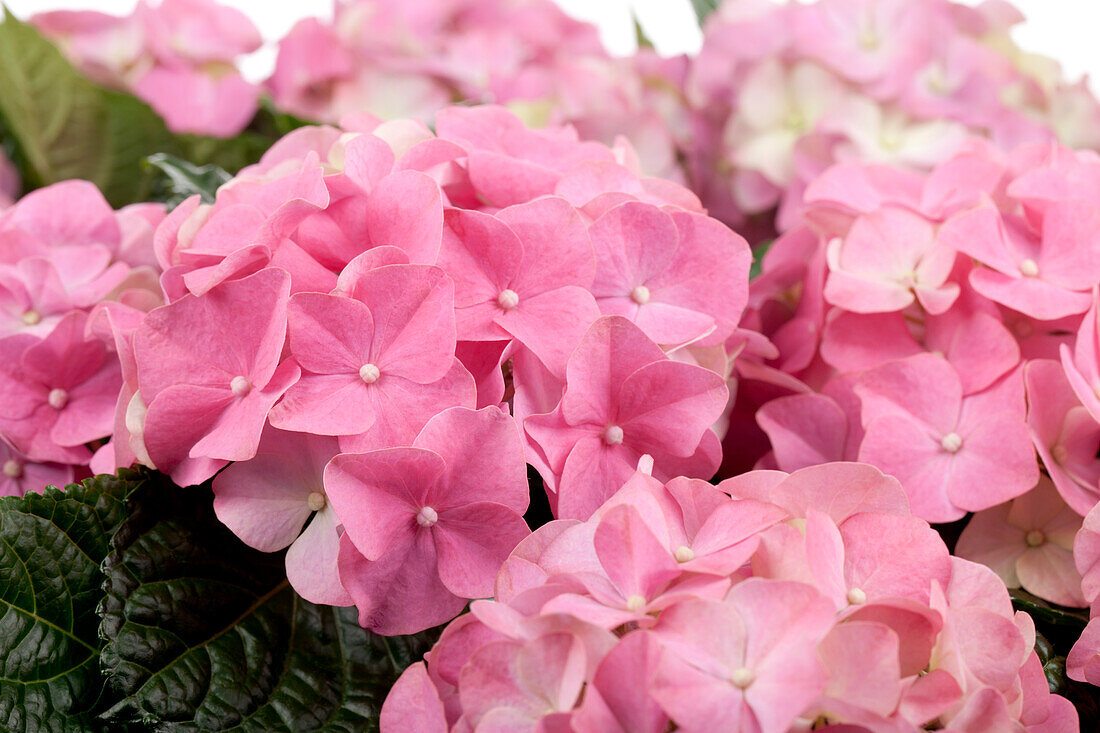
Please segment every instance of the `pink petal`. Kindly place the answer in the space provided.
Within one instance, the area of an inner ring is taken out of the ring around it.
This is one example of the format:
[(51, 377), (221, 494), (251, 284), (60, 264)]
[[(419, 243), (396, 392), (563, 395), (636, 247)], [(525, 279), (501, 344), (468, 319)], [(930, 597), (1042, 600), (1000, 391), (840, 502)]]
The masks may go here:
[(415, 730), (424, 733), (447, 733), (448, 727), (442, 702), (423, 662), (416, 662), (405, 670), (391, 688), (381, 709), (379, 722), (382, 733), (408, 733)]
[[(392, 448), (361, 454), (342, 454), (335, 457), (324, 470), (324, 489), (345, 530), (345, 535), (367, 559), (379, 560), (395, 547), (422, 535), (430, 536), (430, 531), (417, 525), (416, 516), (425, 503), (426, 493), (442, 478), (445, 468), (444, 460), (433, 452), (417, 448)], [(435, 549), (431, 553), (434, 566)]]
[(475, 401), (475, 387), (472, 377), (458, 361), (452, 358), (452, 369), (439, 381), (429, 384), (419, 384), (397, 376), (385, 376), (372, 386), (377, 388), (367, 391), (368, 410), (374, 417), (374, 421), (366, 432), (341, 437), (341, 448), (347, 452), (362, 452), (376, 449), (410, 444), (428, 421), (442, 410), (455, 407), (473, 408)]
[(777, 463), (782, 469), (790, 471), (824, 463), (844, 460), (848, 429), (847, 416), (833, 400), (823, 395), (815, 394), (785, 396), (768, 402), (756, 412), (756, 419), (761, 428), (768, 434)]
[(553, 374), (560, 378), (565, 375), (566, 363), (588, 329), (600, 315), (599, 308), (591, 294), (586, 290), (573, 286), (567, 286), (526, 298), (522, 297), (518, 306), (510, 310), (502, 311), (494, 319), (496, 323), (534, 353)]
[(569, 424), (576, 425), (588, 422), (603, 425), (613, 416), (613, 408), (623, 384), (632, 373), (643, 366), (667, 358), (659, 346), (646, 337), (633, 323), (621, 317), (611, 316), (598, 319), (588, 330), (569, 362), (566, 372), (567, 391), (562, 400), (562, 412)]
[(334, 375), (358, 374), (360, 367), (371, 361), (371, 347), (375, 329), (373, 316), (369, 307), (353, 299), (319, 293), (299, 293), (291, 299), (288, 308), (288, 338), (291, 351), (304, 370), (317, 374)]
[(601, 518), (595, 533), (595, 550), (602, 566), (610, 579), (625, 599), (637, 594), (647, 601), (682, 572), (666, 547), (662, 546), (636, 511), (627, 506), (620, 506), (613, 509)]
[(428, 533), (422, 533), (397, 544), (377, 562), (370, 562), (357, 552), (349, 537), (345, 534), (340, 540), (339, 563), (340, 579), (358, 608), (360, 625), (382, 635), (396, 635), (416, 633), (449, 621), (462, 611), (467, 600), (450, 594), (439, 581), (434, 546)]
[(517, 513), (525, 513), (529, 501), (526, 470), (520, 433), (514, 420), (496, 406), (475, 411), (462, 408), (449, 409), (440, 413), (427, 422), (413, 444), (417, 447), (431, 450), (443, 458), (446, 465), (443, 482), (446, 487), (446, 503), (440, 506), (455, 506), (478, 501), (490, 501), (507, 507)]
[(491, 501), (479, 501), (439, 511), (439, 522), (430, 530), (437, 548), (440, 579), (450, 592), (466, 598), (492, 597), (494, 580), (504, 561), (515, 547), (530, 531), (520, 514), (510, 508)]
[(722, 412), (730, 396), (722, 378), (708, 369), (671, 361), (660, 361), (642, 367), (629, 376), (623, 383), (619, 396), (618, 423), (624, 432), (626, 442), (640, 446), (658, 446), (669, 452), (686, 458), (695, 451), (703, 434)]
[(593, 250), (586, 227), (576, 210), (561, 197), (546, 197), (504, 209), (496, 215), (512, 230), (523, 244), (523, 263), (513, 282), (513, 289), (527, 297), (531, 297), (566, 286), (574, 286), (587, 289), (591, 285), (595, 269)]
[(883, 415), (906, 415), (932, 431), (938, 431), (941, 436), (954, 431), (958, 419), (962, 393), (960, 381), (955, 371), (944, 358), (930, 354), (920, 354), (903, 360), (887, 364), (864, 374), (856, 384), (855, 390), (862, 403), (862, 416), (864, 427)]
[(372, 241), (378, 245), (392, 245), (404, 251), (412, 263), (435, 264), (438, 255), (443, 231), (443, 216), (442, 195), (436, 182), (424, 174), (413, 171), (397, 171), (383, 178), (368, 196), (366, 210), (367, 221)]
[(287, 578), (291, 585), (304, 599), (313, 603), (335, 606), (351, 606), (355, 603), (340, 581), (338, 562), (340, 536), (337, 529), (339, 521), (332, 509), (327, 507), (315, 514), (305, 530), (292, 544), (286, 554)]

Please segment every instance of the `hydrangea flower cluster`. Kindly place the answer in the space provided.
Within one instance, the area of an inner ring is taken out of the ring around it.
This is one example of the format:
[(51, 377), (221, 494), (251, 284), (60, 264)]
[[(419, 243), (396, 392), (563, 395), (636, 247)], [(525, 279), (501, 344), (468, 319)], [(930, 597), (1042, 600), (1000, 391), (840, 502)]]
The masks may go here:
[(644, 453), (655, 457), (655, 476), (710, 478), (721, 464), (720, 428), (729, 395), (724, 377), (678, 352), (709, 347), (723, 353), (748, 301), (748, 243), (700, 211), (697, 198), (673, 183), (640, 177), (622, 162), (635, 159), (629, 148), (581, 142), (569, 127), (532, 131), (503, 107), (453, 108), (437, 114), (435, 134), (419, 121), (349, 117), (342, 127), (301, 128), (220, 189), (212, 205), (193, 197), (176, 208), (156, 230), (154, 248), (166, 305), (145, 314), (118, 304), (107, 323), (123, 362), (112, 438), (92, 465), (105, 472), (136, 462), (159, 469), (184, 487), (214, 478), (215, 507), (222, 520), (247, 543), (268, 552), (288, 546), (288, 577), (298, 592), (312, 601), (359, 607), (363, 625), (385, 633), (408, 633), (448, 621), (471, 599), (488, 595), (498, 566), (528, 531), (522, 517), (528, 506), (527, 462), (541, 471), (556, 516), (585, 519), (622, 485)]
[(94, 11), (54, 11), (35, 15), (30, 21), (43, 33), (53, 40), (82, 72), (107, 87), (127, 90), (151, 106), (174, 132), (204, 134), (226, 137), (237, 134), (250, 122), (258, 107), (260, 88), (244, 80), (235, 64), (239, 57), (259, 49), (263, 41), (257, 28), (241, 11), (212, 0), (140, 0), (132, 14), (122, 17)]
[(152, 249), (153, 231), (165, 214), (162, 204), (136, 204), (114, 212), (92, 183), (69, 180), (31, 193), (0, 214), (0, 479), (0, 495), (22, 495), (27, 489), (40, 490), (47, 484), (63, 485), (85, 475), (93, 454), (89, 447), (112, 435), (116, 401), (122, 381), (120, 361), (104, 325), (122, 311), (139, 314), (161, 304)]
[(646, 457), (624, 487), (585, 521), (557, 520), (538, 529), (517, 547), (496, 576), (494, 600), (479, 600), (449, 626), (425, 660), (407, 669), (386, 700), (381, 717), (382, 731), (557, 730), (586, 731), (745, 730), (780, 733), (789, 730), (963, 730), (1077, 731), (1077, 713), (1068, 701), (1050, 693), (1033, 645), (1035, 630), (1029, 615), (1013, 611), (1003, 584), (988, 568), (951, 556), (936, 531), (911, 514), (899, 482), (866, 465), (834, 462), (793, 472), (753, 471), (717, 485), (680, 477), (663, 484), (648, 473), (651, 462)]
[(1020, 51), (1008, 34), (1024, 17), (1007, 2), (987, 2), (972, 8), (949, 0), (822, 0), (812, 3), (777, 3), (770, 0), (728, 0), (708, 20), (703, 51), (693, 60), (688, 90), (696, 119), (696, 144), (689, 149), (694, 187), (714, 215), (735, 224), (779, 206), (778, 231), (796, 226), (804, 188), (831, 164), (863, 161), (925, 172), (955, 154), (969, 135), (984, 135), (1006, 150), (1027, 142), (1056, 139), (1074, 148), (1100, 148), (1100, 105), (1084, 84), (1066, 84), (1056, 61)]
[(335, 123), (345, 114), (367, 111), (385, 119), (409, 117), (430, 120), (440, 108), (455, 102), (503, 104), (534, 125), (572, 123), (584, 137), (610, 143), (624, 133), (632, 140), (647, 173), (682, 181), (683, 177), (676, 155), (690, 129), (682, 91), (688, 71), (688, 58), (662, 59), (649, 49), (627, 59), (612, 59), (601, 45), (596, 26), (569, 18), (552, 0), (340, 0), (331, 24), (312, 18), (300, 21), (280, 43), (276, 70), (267, 85), (277, 106), (308, 120)]
[(1100, 404), (1097, 400), (1100, 293), (1100, 156), (1039, 142), (1002, 155), (990, 143), (974, 140), (959, 154), (925, 176), (871, 163), (835, 166), (806, 188), (805, 225), (778, 239), (763, 261), (763, 275), (752, 283), (747, 325), (758, 327), (776, 347), (753, 386), (742, 385), (734, 412), (753, 417), (765, 436), (763, 457), (749, 449), (739, 460), (787, 470), (838, 460), (860, 460), (899, 478), (915, 514), (931, 522), (953, 522), (975, 512), (957, 544), (956, 554), (991, 566), (1005, 583), (1065, 606), (1086, 607), (1097, 595), (1081, 578), (1089, 566), (1073, 543), (1085, 535), (1081, 519), (1100, 502)]

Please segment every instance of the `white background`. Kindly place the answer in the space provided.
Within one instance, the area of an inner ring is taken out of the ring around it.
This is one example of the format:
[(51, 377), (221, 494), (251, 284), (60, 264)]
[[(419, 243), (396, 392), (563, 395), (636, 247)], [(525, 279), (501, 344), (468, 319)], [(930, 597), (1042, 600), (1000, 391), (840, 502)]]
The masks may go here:
[[(1017, 29), (1016, 38), (1024, 49), (1057, 58), (1074, 81), (1087, 72), (1093, 79), (1093, 87), (1100, 92), (1100, 3), (1095, 0), (1015, 0), (1015, 4), (1028, 16), (1027, 24)], [(556, 0), (568, 13), (599, 24), (605, 42), (614, 53), (629, 54), (635, 47), (634, 33), (629, 10), (633, 8), (647, 34), (661, 53), (671, 54), (696, 51), (701, 40), (688, 0)], [(274, 42), (302, 16), (331, 14), (332, 0), (221, 0), (243, 10), (258, 25), (269, 45), (246, 60), (245, 75), (254, 80), (265, 78), (274, 64)], [(47, 10), (83, 8), (121, 14), (130, 12), (137, 0), (6, 0), (8, 6), (19, 18)], [(975, 6), (981, 0), (961, 0)]]

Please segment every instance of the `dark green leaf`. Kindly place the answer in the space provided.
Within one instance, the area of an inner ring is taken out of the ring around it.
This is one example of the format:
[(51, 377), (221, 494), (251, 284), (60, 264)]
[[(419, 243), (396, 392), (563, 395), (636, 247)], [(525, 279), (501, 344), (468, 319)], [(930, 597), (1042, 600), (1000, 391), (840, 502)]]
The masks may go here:
[(1037, 627), (1041, 628), (1057, 649), (1062, 649), (1057, 636), (1067, 632), (1075, 640), (1079, 637), (1089, 620), (1088, 612), (1084, 610), (1067, 608), (1051, 604), (1036, 596), (1020, 588), (1009, 590), (1015, 609), (1025, 611), (1035, 620)]
[(165, 194), (160, 198), (173, 207), (194, 194), (200, 195), (205, 203), (214, 203), (217, 188), (231, 179), (230, 173), (219, 167), (211, 164), (198, 166), (165, 153), (158, 153), (147, 157), (147, 163), (163, 173)]
[(715, 11), (719, 7), (721, 0), (690, 0), (700, 23), (702, 25), (709, 15)]
[(147, 487), (131, 496), (129, 517), (115, 536), (105, 567), (107, 578), (101, 635), (108, 641), (102, 653), (112, 705), (103, 717), (116, 724), (139, 720), (161, 731), (357, 731), (376, 728), (380, 705), (401, 670), (427, 650), (430, 636), (385, 639), (359, 628), (355, 610), (318, 606), (304, 601), (286, 584), (283, 553), (265, 554), (242, 545), (215, 517), (208, 488)]
[(99, 700), (101, 686), (96, 608), (102, 597), (100, 564), (108, 553), (110, 537), (124, 517), (124, 496), (141, 479), (139, 474), (124, 471), (122, 479), (103, 475), (63, 489), (48, 487), (40, 494), (0, 498), (0, 729), (12, 733), (39, 731), (97, 731), (91, 712)]

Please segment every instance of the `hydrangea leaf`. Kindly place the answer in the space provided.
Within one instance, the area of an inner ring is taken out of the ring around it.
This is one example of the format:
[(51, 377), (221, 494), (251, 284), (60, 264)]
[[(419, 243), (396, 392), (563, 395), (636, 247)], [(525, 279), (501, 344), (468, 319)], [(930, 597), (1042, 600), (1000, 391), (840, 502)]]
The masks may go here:
[(173, 140), (162, 120), (137, 98), (99, 88), (77, 72), (59, 51), (34, 28), (21, 22), (7, 11), (0, 27), (0, 90), (0, 112), (15, 143), (28, 189), (72, 178), (83, 178), (96, 183), (115, 206), (140, 200), (148, 192), (152, 177), (141, 172), (140, 161), (146, 154), (171, 147)]
[(201, 165), (211, 163), (233, 172), (256, 161), (279, 135), (277, 129), (244, 132), (233, 138), (222, 139), (195, 135), (175, 135), (149, 106), (129, 94), (101, 88), (80, 74), (53, 44), (32, 27), (6, 12), (0, 27), (0, 90), (0, 126), (11, 143), (13, 160), (19, 165), (26, 191), (68, 179), (83, 178), (96, 184), (115, 208), (149, 199), (156, 176), (143, 162), (149, 155), (161, 152), (172, 154)]
[(141, 479), (140, 473), (124, 472), (121, 477), (101, 476), (61, 489), (54, 487), (20, 497), (0, 497), (0, 729), (14, 733), (38, 731), (89, 731), (101, 729), (92, 715), (101, 693), (97, 607), (102, 597), (100, 564), (108, 553), (110, 537), (124, 517), (124, 497)]
[(717, 10), (721, 0), (691, 0), (691, 2), (701, 26), (710, 14)]
[(286, 582), (283, 553), (261, 553), (242, 544), (215, 518), (210, 490), (204, 488), (144, 490), (131, 496), (129, 516), (116, 535), (104, 567), (107, 577), (100, 633), (106, 640), (102, 658), (112, 705), (102, 717), (114, 724), (140, 722), (159, 730), (203, 731), (356, 731), (376, 729), (382, 701), (403, 668), (423, 655), (435, 635), (384, 639), (359, 627), (355, 610), (314, 605), (298, 597)]
[(190, 196), (197, 194), (201, 196), (204, 203), (214, 203), (216, 190), (231, 179), (231, 175), (223, 169), (213, 164), (199, 166), (166, 153), (157, 153), (146, 158), (146, 163), (163, 173), (163, 194), (159, 198), (174, 207)]

